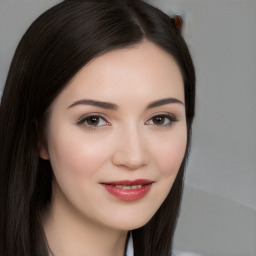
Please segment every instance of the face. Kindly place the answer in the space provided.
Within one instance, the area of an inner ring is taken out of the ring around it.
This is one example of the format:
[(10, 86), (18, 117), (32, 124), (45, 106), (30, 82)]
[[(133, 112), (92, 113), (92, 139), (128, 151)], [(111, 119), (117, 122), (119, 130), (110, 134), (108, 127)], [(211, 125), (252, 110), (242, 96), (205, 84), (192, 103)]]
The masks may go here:
[(120, 230), (129, 230), (137, 228), (147, 223), (155, 213), (170, 191), (184, 156), (187, 138), (183, 81), (181, 73), (173, 57), (152, 43), (146, 41), (132, 48), (112, 51), (94, 59), (81, 70), (52, 103), (46, 131), (46, 145), (42, 146), (40, 152), (41, 158), (50, 160), (54, 174), (53, 187), (53, 204), (59, 204), (63, 209), (63, 215), (66, 211), (73, 212), (72, 216), (81, 218), (92, 223)]

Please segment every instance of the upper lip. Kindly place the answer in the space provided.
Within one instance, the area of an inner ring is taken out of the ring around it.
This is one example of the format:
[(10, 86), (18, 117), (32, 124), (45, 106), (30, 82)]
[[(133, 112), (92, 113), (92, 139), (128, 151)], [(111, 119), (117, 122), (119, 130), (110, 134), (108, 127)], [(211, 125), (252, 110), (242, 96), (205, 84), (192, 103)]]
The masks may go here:
[(138, 179), (134, 180), (124, 180), (116, 181), (102, 182), (102, 184), (115, 185), (123, 185), (127, 186), (140, 185), (145, 185), (152, 184), (153, 182), (153, 181), (145, 179)]

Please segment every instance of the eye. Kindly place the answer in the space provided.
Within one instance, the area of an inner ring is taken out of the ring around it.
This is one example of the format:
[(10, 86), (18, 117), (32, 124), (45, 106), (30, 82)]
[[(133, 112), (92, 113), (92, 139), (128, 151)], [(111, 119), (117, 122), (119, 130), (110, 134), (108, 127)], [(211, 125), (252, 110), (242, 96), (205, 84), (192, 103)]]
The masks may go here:
[(170, 126), (174, 123), (172, 122), (176, 122), (177, 120), (175, 116), (170, 114), (158, 114), (160, 115), (156, 115), (149, 119), (146, 123), (146, 124), (160, 126)]
[(104, 126), (110, 125), (110, 123), (103, 117), (99, 115), (86, 115), (88, 116), (83, 116), (79, 121), (78, 119), (78, 124), (84, 125), (89, 127), (92, 128)]

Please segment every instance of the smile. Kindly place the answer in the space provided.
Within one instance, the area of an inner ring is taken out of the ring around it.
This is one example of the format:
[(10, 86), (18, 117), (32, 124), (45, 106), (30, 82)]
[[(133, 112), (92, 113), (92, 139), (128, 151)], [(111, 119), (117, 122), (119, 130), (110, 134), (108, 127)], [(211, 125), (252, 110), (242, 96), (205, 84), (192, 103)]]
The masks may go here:
[(141, 179), (139, 180), (130, 181), (128, 180), (118, 181), (103, 183), (100, 184), (104, 186), (104, 187), (110, 194), (123, 201), (134, 201), (139, 199), (145, 196), (150, 190), (152, 186), (153, 182), (149, 180), (145, 180)]

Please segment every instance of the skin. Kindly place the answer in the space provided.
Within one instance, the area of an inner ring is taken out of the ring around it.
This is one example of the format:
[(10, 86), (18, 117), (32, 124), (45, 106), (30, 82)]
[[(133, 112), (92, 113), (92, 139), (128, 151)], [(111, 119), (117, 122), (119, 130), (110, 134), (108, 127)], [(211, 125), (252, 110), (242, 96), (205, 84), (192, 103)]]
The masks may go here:
[[(106, 256), (123, 256), (126, 237), (128, 231), (142, 226), (148, 222), (160, 206), (168, 194), (176, 177), (186, 149), (186, 122), (184, 102), (184, 87), (181, 72), (173, 57), (162, 49), (147, 40), (133, 47), (109, 52), (94, 59), (83, 68), (56, 98), (50, 108), (50, 112), (46, 130), (45, 144), (41, 145), (40, 157), (51, 162), (54, 174), (53, 187), (53, 196), (50, 208), (44, 218), (44, 228), (49, 245), (55, 256), (79, 256), (83, 255)], [(149, 192), (142, 198), (129, 202), (118, 199), (108, 192), (100, 183), (109, 181), (130, 180), (147, 179), (154, 182)], [(87, 99), (115, 104), (118, 109), (106, 109), (102, 107), (85, 104), (78, 104), (77, 101)], [(150, 103), (167, 98), (175, 98), (183, 103), (168, 103), (153, 107), (147, 108)], [(91, 114), (102, 116), (93, 125), (86, 116)], [(171, 115), (171, 119), (176, 118), (176, 121), (171, 121), (165, 114)]]

